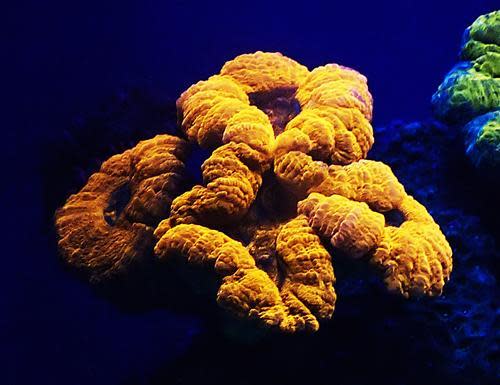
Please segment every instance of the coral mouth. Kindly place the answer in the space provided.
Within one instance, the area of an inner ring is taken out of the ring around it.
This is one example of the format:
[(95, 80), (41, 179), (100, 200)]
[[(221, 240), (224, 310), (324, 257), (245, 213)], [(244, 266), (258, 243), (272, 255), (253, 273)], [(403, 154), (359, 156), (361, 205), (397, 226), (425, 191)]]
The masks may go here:
[(400, 227), (405, 221), (406, 220), (404, 215), (400, 210), (394, 209), (383, 213), (387, 225), (395, 227)]
[(112, 193), (108, 206), (104, 210), (104, 218), (110, 226), (114, 226), (118, 222), (122, 215), (131, 198), (131, 190), (128, 183), (121, 186), (116, 190)]
[(296, 98), (295, 99), (296, 88), (279, 88), (271, 91), (257, 92), (249, 94), (250, 103), (264, 112), (268, 117), (273, 128), (274, 134), (276, 136), (283, 132), (285, 127), (289, 121), (299, 114), (301, 110), (300, 105)]

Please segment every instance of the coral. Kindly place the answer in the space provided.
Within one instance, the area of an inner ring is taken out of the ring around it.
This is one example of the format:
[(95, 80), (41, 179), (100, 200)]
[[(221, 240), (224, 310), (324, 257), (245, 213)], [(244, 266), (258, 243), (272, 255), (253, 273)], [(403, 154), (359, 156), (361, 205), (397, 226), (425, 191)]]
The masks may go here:
[(404, 188), (399, 182), (389, 167), (383, 163), (370, 160), (362, 160), (343, 167), (333, 165), (328, 168), (328, 177), (323, 180), (322, 183), (311, 187), (308, 192), (317, 192), (326, 195), (330, 195), (337, 194), (353, 200), (367, 203), (373, 210), (381, 212), (392, 210), (397, 208), (404, 198), (405, 194)]
[(319, 324), (312, 312), (322, 318), (332, 316), (335, 299), (333, 288), (333, 272), (329, 255), (321, 245), (319, 239), (308, 226), (304, 218), (299, 217), (284, 225), (279, 233), (276, 249), (283, 259), (285, 275), (280, 289), (266, 272), (258, 268), (253, 257), (243, 245), (220, 232), (199, 225), (187, 224), (165, 229), (161, 223), (155, 233), (160, 238), (155, 247), (155, 253), (162, 261), (178, 253), (185, 257), (189, 264), (211, 267), (223, 278), (217, 296), (217, 302), (223, 307), (243, 318), (256, 319), (265, 326), (278, 326), (283, 332), (293, 332), (304, 329), (318, 330)]
[(475, 20), (472, 25), (465, 30), (462, 44), (461, 57), (466, 60), (475, 60), (485, 55), (491, 54), (500, 53), (500, 11), (495, 11), (488, 14), (482, 15)]
[(452, 269), (452, 251), (444, 235), (423, 206), (416, 201), (410, 196), (406, 196), (400, 207), (405, 220), (399, 227), (391, 226), (386, 226), (382, 241), (373, 253), (370, 261), (384, 271), (384, 280), (388, 289), (406, 296), (427, 294), (433, 296), (441, 294), (445, 283), (449, 280)]
[[(224, 65), (220, 74), (192, 86), (182, 94), (177, 103), (181, 127), (190, 140), (202, 146), (220, 146), (204, 164), (203, 173), (206, 186), (196, 186), (175, 201), (172, 206), (171, 226), (181, 223), (203, 222), (210, 225), (226, 223), (244, 216), (255, 198), (262, 173), (269, 169), (274, 157), (276, 174), (283, 180), (290, 180), (289, 186), (300, 185), (289, 172), (286, 165), (300, 162), (300, 158), (313, 156), (319, 160), (330, 160), (336, 163), (344, 164), (364, 158), (373, 143), (373, 133), (369, 121), (371, 117), (372, 99), (366, 84), (366, 78), (352, 69), (336, 65), (320, 67), (310, 72), (302, 65), (278, 53), (257, 53), (241, 55)], [(220, 164), (221, 156), (235, 160), (215, 173), (208, 173), (209, 165)], [(306, 149), (294, 139), (297, 133), (304, 138)], [(278, 99), (280, 103), (269, 108), (269, 99)], [(268, 115), (254, 106), (267, 103), (268, 107), (263, 109)], [(298, 115), (289, 109), (300, 108)], [(301, 152), (286, 155), (296, 149)], [(290, 118), (295, 114), (294, 118), (288, 121), (283, 116)]]
[(168, 221), (172, 227), (180, 223), (192, 223), (197, 222), (225, 223), (243, 216), (247, 211), (254, 199), (262, 181), (261, 172), (251, 166), (259, 163), (259, 153), (246, 144), (233, 142), (223, 146), (214, 151), (210, 157), (202, 165), (204, 179), (207, 183), (207, 187), (196, 186), (191, 190), (181, 195), (173, 201), (171, 208), (171, 215)]
[(432, 104), (436, 117), (448, 123), (461, 126), (464, 130), (466, 147), (466, 153), (476, 167), (496, 169), (500, 143), (499, 136), (494, 133), (498, 131), (498, 120), (493, 112), (500, 108), (500, 38), (500, 11), (495, 11), (481, 16), (465, 31), (460, 55), (462, 60), (447, 75), (432, 98)]
[(325, 237), (329, 238), (333, 247), (354, 258), (370, 254), (370, 261), (383, 271), (385, 283), (390, 291), (399, 293), (406, 297), (413, 295), (440, 295), (444, 285), (449, 278), (452, 269), (451, 250), (444, 236), (424, 207), (409, 196), (405, 196), (396, 209), (401, 211), (404, 221), (400, 226), (385, 226), (385, 219), (383, 215), (371, 210), (366, 203), (352, 201), (340, 195), (332, 195), (328, 197), (318, 193), (312, 193), (304, 200), (298, 203), (298, 211), (306, 216), (312, 228)]
[[(276, 250), (280, 257), (283, 264), (284, 278), (280, 289), (285, 303), (299, 314), (304, 314), (306, 318), (314, 318), (309, 315), (309, 311), (320, 320), (330, 318), (333, 314), (336, 297), (333, 287), (335, 280), (330, 255), (322, 245), (320, 239), (309, 226), (306, 216), (299, 216), (282, 225), (277, 239)], [(319, 327), (313, 319), (311, 323), (314, 331)]]
[(150, 250), (154, 242), (153, 231), (159, 220), (167, 215), (172, 198), (179, 193), (183, 177), (184, 169), (183, 161), (187, 151), (187, 143), (181, 139), (170, 135), (158, 135), (152, 139), (140, 142), (137, 146), (105, 161), (98, 172), (92, 175), (85, 186), (77, 193), (69, 197), (65, 205), (56, 212), (55, 225), (60, 238), (58, 243), (62, 254), (68, 264), (88, 273), (93, 281), (100, 281), (125, 272), (133, 265), (139, 262)]
[[(262, 326), (288, 333), (318, 330), (320, 322), (331, 318), (336, 304), (335, 281), (331, 254), (360, 260), (369, 259), (381, 272), (389, 289), (404, 296), (440, 294), (452, 270), (451, 251), (443, 234), (426, 209), (410, 196), (386, 164), (365, 159), (374, 142), (371, 120), (373, 102), (364, 76), (349, 68), (331, 64), (311, 70), (278, 53), (258, 52), (239, 56), (225, 64), (220, 73), (190, 87), (177, 100), (177, 117), (180, 128), (189, 141), (212, 152), (201, 166), (203, 182), (180, 194), (176, 181), (183, 168), (184, 141), (167, 136), (146, 141), (106, 162), (81, 193), (71, 197), (57, 215), (56, 224), (63, 253), (71, 264), (80, 264), (92, 275), (104, 278), (117, 270), (127, 271), (129, 265), (153, 251), (157, 262), (167, 264), (174, 259), (215, 273), (218, 284), (217, 303), (239, 318), (254, 320)], [(123, 185), (131, 189), (130, 201), (118, 209), (108, 224), (104, 214), (115, 208), (115, 193)], [(389, 216), (395, 212), (403, 218), (403, 224), (393, 223)], [(320, 236), (330, 239), (331, 246), (324, 247)], [(74, 202), (82, 205), (74, 216)], [(157, 242), (152, 251), (153, 234)]]
[(304, 79), (308, 74), (308, 69), (304, 66), (291, 59), (284, 56), (280, 53), (271, 53), (259, 51), (253, 54), (246, 54), (240, 55), (234, 59), (225, 63), (221, 70), (221, 75), (229, 76), (240, 84), (246, 93), (264, 92), (282, 88), (290, 88), (295, 89), (301, 85)]
[(203, 177), (208, 186), (197, 186), (179, 197), (173, 202), (170, 222), (171, 226), (181, 223), (191, 223), (202, 218), (211, 218), (212, 223), (228, 221), (242, 217), (248, 210), (261, 184), (261, 174), (270, 167), (274, 138), (273, 129), (266, 115), (256, 107), (250, 106), (248, 97), (234, 80), (221, 76), (216, 76), (194, 85), (181, 95), (177, 103), (182, 122), (181, 126), (189, 139), (203, 146), (210, 142), (216, 145), (224, 144), (211, 154), (203, 165)]
[(363, 202), (356, 202), (339, 195), (334, 195), (327, 197), (318, 193), (312, 193), (304, 200), (298, 203), (298, 212), (305, 215), (308, 219), (310, 226), (322, 235), (330, 239), (332, 246), (353, 257), (359, 257), (366, 254), (380, 243), (383, 234), (385, 221), (383, 215), (370, 210), (367, 204)]
[(155, 247), (155, 254), (161, 259), (167, 259), (173, 254), (178, 253), (184, 256), (190, 264), (211, 266), (220, 276), (225, 277), (217, 296), (217, 302), (244, 317), (254, 317), (267, 324), (272, 325), (279, 324), (285, 317), (286, 312), (277, 288), (266, 274), (255, 266), (255, 261), (242, 244), (230, 238), (221, 232), (192, 224), (183, 224), (167, 230), (160, 223), (155, 234), (160, 238)]
[(466, 153), (476, 167), (483, 168), (491, 167), (497, 170), (500, 166), (500, 109), (492, 112), (482, 115), (472, 120), (464, 127), (465, 137)]
[(365, 77), (352, 69), (334, 64), (330, 64), (325, 66), (316, 68), (309, 74), (297, 91), (296, 96), (303, 110), (287, 125), (286, 129), (298, 129), (307, 135), (312, 142), (311, 153), (319, 160), (329, 160), (338, 164), (347, 164), (365, 157), (373, 142), (373, 131), (370, 124), (372, 113), (372, 98), (367, 87), (367, 81)]
[(468, 62), (460, 62), (447, 74), (444, 80), (432, 98), (433, 109), (436, 116), (446, 122), (454, 124), (463, 124), (477, 116), (488, 112), (497, 108), (500, 104), (500, 93), (499, 95), (500, 79), (491, 77), (489, 74), (478, 71), (474, 63)]

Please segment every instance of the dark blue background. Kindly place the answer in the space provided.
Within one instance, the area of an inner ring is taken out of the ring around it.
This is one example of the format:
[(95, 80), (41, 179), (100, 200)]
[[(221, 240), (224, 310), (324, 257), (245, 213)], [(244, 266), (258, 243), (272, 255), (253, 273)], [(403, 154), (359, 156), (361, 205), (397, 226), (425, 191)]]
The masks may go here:
[(54, 253), (50, 232), (44, 226), (40, 163), (44, 149), (42, 144), (60, 136), (75, 116), (92, 110), (121, 87), (138, 86), (153, 90), (166, 100), (173, 99), (192, 83), (216, 73), (225, 61), (239, 54), (258, 50), (279, 51), (312, 68), (330, 62), (337, 62), (355, 68), (367, 76), (375, 102), (374, 126), (382, 126), (397, 118), (408, 120), (426, 118), (429, 114), (429, 100), (445, 73), (455, 63), (462, 32), (477, 16), (494, 9), (494, 1), (361, 1), (291, 2), (235, 2), (147, 1), (19, 1), (4, 10), (2, 55), (4, 108), (1, 196), (5, 211), (1, 289), (0, 360), (3, 368), (0, 383), (12, 384), (49, 383), (53, 384), (142, 383), (162, 365), (184, 354), (189, 348), (192, 337), (203, 332), (204, 327), (199, 319), (159, 310), (140, 314), (127, 314), (95, 295), (88, 287), (63, 270)]

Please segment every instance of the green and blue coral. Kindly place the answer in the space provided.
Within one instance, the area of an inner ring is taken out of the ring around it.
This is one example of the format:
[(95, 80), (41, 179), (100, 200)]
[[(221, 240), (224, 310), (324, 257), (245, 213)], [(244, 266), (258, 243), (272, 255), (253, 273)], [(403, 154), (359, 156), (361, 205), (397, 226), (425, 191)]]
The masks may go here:
[(480, 168), (493, 167), (497, 170), (500, 165), (500, 110), (496, 110), (489, 113), (483, 114), (469, 122), (464, 128), (465, 135), (466, 153), (474, 165)]
[(465, 31), (460, 56), (462, 61), (455, 65), (447, 75), (432, 98), (433, 109), (436, 116), (446, 123), (463, 127), (466, 153), (476, 167), (481, 168), (498, 169), (500, 156), (500, 121), (499, 117), (500, 101), (500, 11), (495, 11), (477, 18)]

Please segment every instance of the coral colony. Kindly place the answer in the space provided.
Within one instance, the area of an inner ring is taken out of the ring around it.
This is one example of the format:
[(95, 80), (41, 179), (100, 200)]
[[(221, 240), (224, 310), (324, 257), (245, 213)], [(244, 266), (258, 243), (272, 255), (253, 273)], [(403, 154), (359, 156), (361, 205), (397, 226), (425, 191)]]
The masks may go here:
[[(68, 264), (86, 273), (92, 282), (101, 282), (127, 276), (132, 267), (140, 265), (148, 255), (155, 254), (157, 263), (170, 263), (174, 254), (191, 265), (213, 271), (218, 278), (217, 303), (236, 317), (252, 320), (262, 326), (288, 333), (319, 330), (319, 322), (332, 318), (336, 301), (335, 280), (331, 257), (340, 256), (371, 264), (381, 275), (389, 291), (405, 297), (440, 295), (452, 269), (452, 253), (446, 238), (425, 208), (407, 193), (387, 164), (365, 159), (374, 142), (371, 124), (372, 100), (365, 77), (352, 69), (331, 63), (311, 70), (279, 53), (257, 52), (238, 56), (225, 64), (219, 74), (191, 86), (177, 101), (178, 122), (187, 140), (168, 135), (159, 135), (105, 161), (99, 172), (92, 175), (81, 191), (71, 197), (55, 215), (61, 253)], [(204, 184), (184, 190), (185, 165), (190, 145), (210, 149), (211, 154), (202, 165)]]
[(435, 115), (447, 123), (457, 124), (463, 128), (466, 153), (476, 167), (485, 168), (497, 173), (500, 166), (500, 21), (500, 10), (481, 16), (465, 31), (460, 55), (462, 60), (447, 75), (432, 99)]

